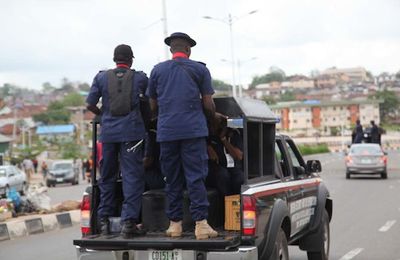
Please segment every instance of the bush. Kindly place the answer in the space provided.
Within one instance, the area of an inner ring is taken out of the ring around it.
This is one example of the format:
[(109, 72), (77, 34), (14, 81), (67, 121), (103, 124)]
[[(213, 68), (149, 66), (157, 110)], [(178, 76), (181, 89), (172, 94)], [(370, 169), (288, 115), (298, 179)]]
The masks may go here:
[(303, 156), (306, 155), (317, 154), (322, 153), (326, 153), (330, 152), (330, 151), (327, 144), (317, 144), (313, 145), (305, 144), (301, 144), (303, 145), (298, 145), (298, 147), (300, 151)]

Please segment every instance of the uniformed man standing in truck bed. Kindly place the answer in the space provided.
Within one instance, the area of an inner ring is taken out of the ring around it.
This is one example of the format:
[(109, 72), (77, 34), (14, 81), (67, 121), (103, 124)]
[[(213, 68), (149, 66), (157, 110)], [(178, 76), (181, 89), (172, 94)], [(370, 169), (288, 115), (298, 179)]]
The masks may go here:
[[(100, 231), (102, 235), (110, 234), (109, 217), (115, 216), (116, 209), (115, 196), (115, 185), (120, 169), (122, 180), (123, 194), (124, 198), (121, 215), (122, 229), (121, 233), (126, 238), (136, 235), (143, 235), (143, 231), (138, 229), (136, 225), (139, 218), (141, 206), (141, 196), (144, 190), (143, 161), (143, 140), (145, 136), (145, 128), (139, 104), (139, 96), (146, 91), (148, 80), (147, 76), (142, 72), (135, 71), (130, 69), (134, 57), (130, 45), (118, 45), (114, 51), (114, 61), (116, 65), (115, 69), (100, 72), (95, 77), (87, 99), (88, 109), (97, 115), (101, 115), (101, 129), (100, 140), (102, 144), (103, 159), (101, 165), (101, 176), (99, 181), (100, 197), (100, 203), (98, 209), (98, 215), (100, 222)], [(96, 105), (102, 96), (102, 109), (100, 110)]]
[(185, 33), (174, 33), (165, 39), (165, 43), (169, 46), (173, 56), (172, 60), (165, 61), (155, 66), (151, 73), (149, 81), (149, 88), (150, 104), (154, 113), (158, 111), (157, 140), (160, 144), (160, 160), (162, 173), (166, 176), (166, 190), (168, 201), (167, 215), (170, 220), (170, 226), (166, 232), (168, 236), (177, 237), (181, 236), (182, 232), (183, 206), (183, 190), (185, 180), (191, 202), (190, 211), (193, 219), (196, 223), (195, 234), (197, 239), (205, 239), (218, 236), (216, 232), (207, 224), (208, 206), (207, 194), (204, 183), (208, 172), (208, 162), (206, 139), (208, 132), (206, 118), (214, 118), (215, 108), (212, 98), (214, 91), (211, 84), (211, 76), (205, 65), (189, 59), (191, 48), (197, 43)]

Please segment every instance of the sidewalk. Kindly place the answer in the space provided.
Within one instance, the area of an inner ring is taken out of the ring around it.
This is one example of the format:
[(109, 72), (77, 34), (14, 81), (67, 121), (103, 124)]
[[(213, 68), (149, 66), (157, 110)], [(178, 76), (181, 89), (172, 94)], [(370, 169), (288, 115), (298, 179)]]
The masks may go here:
[[(80, 223), (80, 210), (71, 210), (62, 212), (46, 214), (38, 214), (22, 216), (16, 218), (12, 218), (8, 219), (3, 222), (0, 222), (0, 242), (3, 241), (31, 235), (41, 233), (47, 232), (53, 230), (66, 228)], [(39, 173), (35, 174), (35, 173), (31, 176), (31, 180), (30, 184), (37, 184), (41, 183), (45, 185), (42, 174)]]
[(73, 226), (80, 223), (80, 210), (74, 210), (58, 213), (45, 214), (41, 214), (22, 216), (17, 218), (13, 218), (9, 219), (4, 222), (0, 222), (0, 241), (8, 240), (40, 233), (42, 233), (57, 229), (61, 229)]

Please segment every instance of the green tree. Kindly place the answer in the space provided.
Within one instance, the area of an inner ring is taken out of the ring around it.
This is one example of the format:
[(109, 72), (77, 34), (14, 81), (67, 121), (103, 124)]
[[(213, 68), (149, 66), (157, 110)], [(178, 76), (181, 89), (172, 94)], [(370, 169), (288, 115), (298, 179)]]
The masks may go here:
[(87, 83), (82, 83), (78, 84), (78, 89), (82, 91), (89, 91), (90, 89), (90, 85)]
[(73, 83), (66, 78), (64, 77), (62, 80), (61, 89), (64, 91), (69, 93), (70, 92), (74, 91)]
[(295, 94), (291, 91), (287, 91), (280, 96), (280, 101), (292, 101), (296, 100), (296, 98)]
[(71, 93), (70, 93), (66, 96), (64, 98), (62, 102), (64, 106), (83, 106), (85, 103), (83, 96), (82, 97), (79, 93), (73, 92)]
[(249, 87), (250, 89), (254, 89), (256, 86), (260, 84), (264, 84), (276, 81), (279, 82), (281, 82), (285, 80), (285, 75), (282, 73), (278, 71), (273, 71), (273, 72), (259, 76), (255, 76), (252, 80), (252, 81)]
[(76, 142), (72, 141), (73, 142), (69, 142), (60, 144), (61, 152), (63, 160), (64, 159), (69, 159), (80, 158), (82, 154), (81, 153), (81, 148)]
[(378, 99), (383, 100), (383, 102), (380, 106), (380, 115), (381, 119), (385, 122), (389, 121), (391, 117), (393, 117), (398, 110), (399, 110), (400, 102), (399, 98), (397, 97), (395, 92), (385, 89), (381, 91), (377, 91), (374, 95), (369, 96), (370, 99)]
[(34, 121), (37, 122), (41, 122), (47, 125), (48, 124), (66, 124), (70, 122), (70, 118), (71, 114), (68, 110), (67, 111), (63, 102), (58, 101), (54, 101), (49, 104), (47, 111), (33, 116)]
[(272, 96), (264, 96), (262, 99), (269, 105), (273, 105), (277, 103), (274, 97)]
[(395, 75), (396, 79), (399, 80), (400, 80), (400, 71), (398, 71)]
[(232, 85), (228, 84), (221, 80), (216, 79), (212, 79), (212, 85), (215, 90), (226, 91), (231, 91), (232, 89)]
[(56, 89), (55, 87), (51, 85), (52, 84), (48, 82), (44, 82), (42, 85), (42, 90), (46, 93), (50, 93)]

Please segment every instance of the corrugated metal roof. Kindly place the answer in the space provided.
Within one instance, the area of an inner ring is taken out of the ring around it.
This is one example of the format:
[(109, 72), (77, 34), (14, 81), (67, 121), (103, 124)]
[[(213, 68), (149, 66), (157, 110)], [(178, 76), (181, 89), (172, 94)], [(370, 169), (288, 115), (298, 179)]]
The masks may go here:
[(74, 131), (74, 125), (70, 124), (68, 125), (53, 125), (41, 126), (37, 127), (36, 134), (40, 135), (51, 134), (60, 134), (73, 133)]

